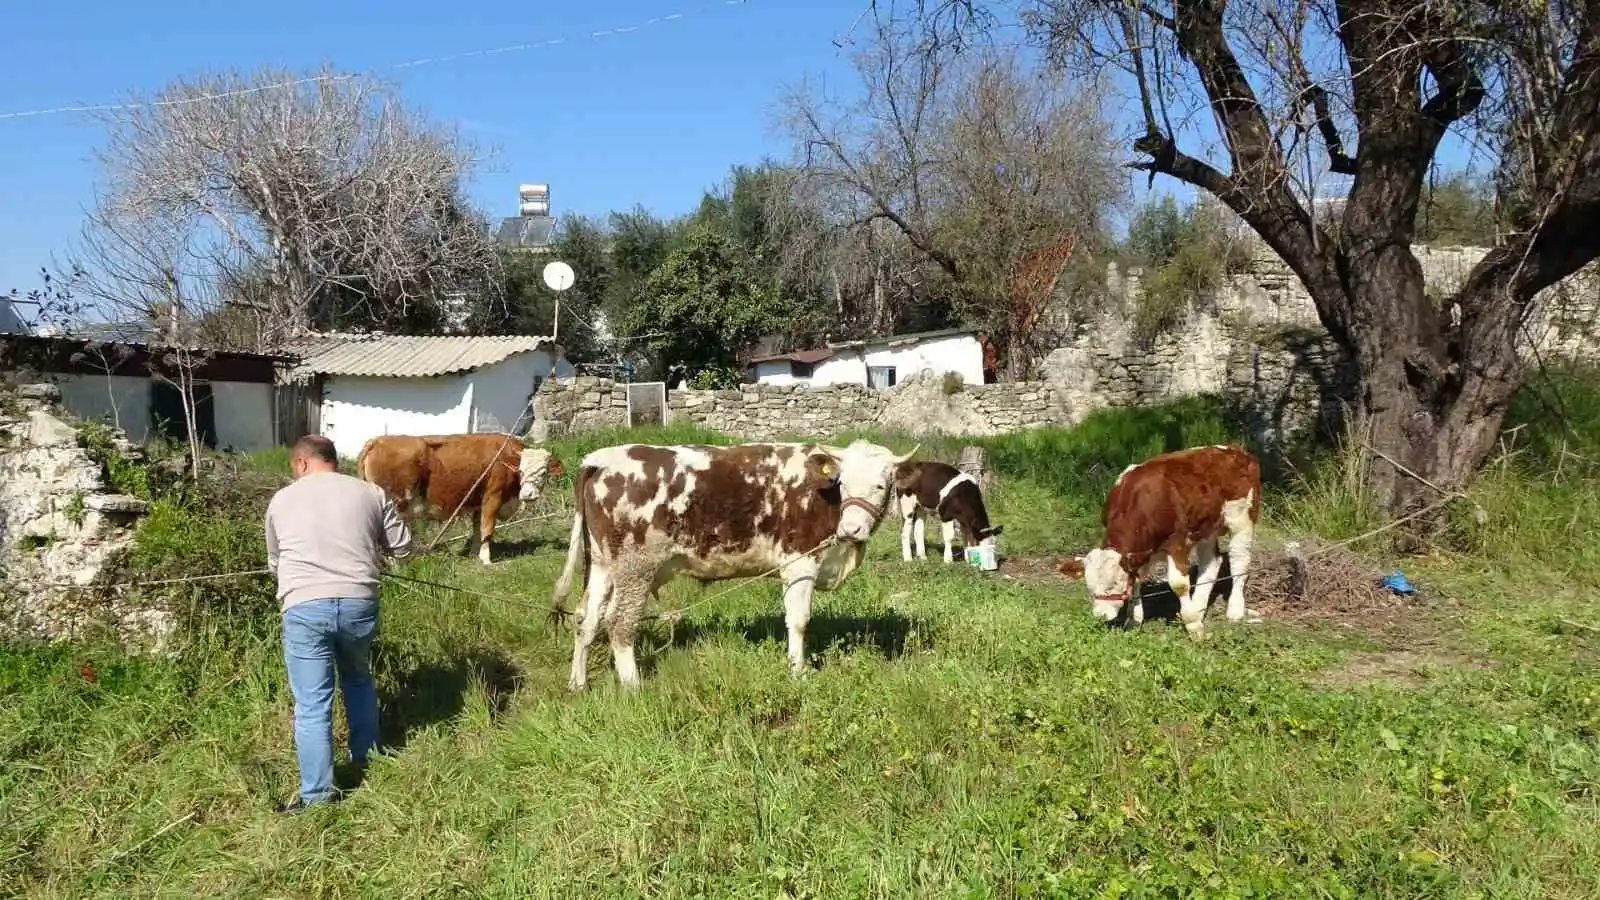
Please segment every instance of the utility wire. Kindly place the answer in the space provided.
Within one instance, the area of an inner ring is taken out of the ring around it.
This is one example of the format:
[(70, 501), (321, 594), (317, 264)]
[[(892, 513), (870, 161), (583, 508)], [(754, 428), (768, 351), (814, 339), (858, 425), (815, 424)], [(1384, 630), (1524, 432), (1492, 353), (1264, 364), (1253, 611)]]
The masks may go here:
[[(689, 11), (681, 11), (649, 19), (630, 25), (600, 30), (569, 38), (557, 38), (462, 52), (417, 58), (383, 67), (390, 70), (402, 70), (481, 57), (520, 52), (584, 40), (591, 40), (633, 32), (704, 13), (714, 6), (747, 6), (750, 0), (720, 0)], [(210, 101), (321, 82), (335, 82), (363, 77), (354, 73), (313, 75), (311, 76), (223, 92), (144, 102), (90, 104), (49, 107), (0, 113), (0, 121), (60, 114), (149, 108), (183, 105)]]

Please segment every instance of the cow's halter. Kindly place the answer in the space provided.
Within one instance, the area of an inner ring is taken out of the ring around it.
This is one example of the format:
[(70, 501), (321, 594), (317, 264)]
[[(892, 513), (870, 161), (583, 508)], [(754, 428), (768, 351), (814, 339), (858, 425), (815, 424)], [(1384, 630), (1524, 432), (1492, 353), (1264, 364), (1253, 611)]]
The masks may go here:
[(874, 523), (882, 516), (882, 512), (880, 508), (866, 499), (858, 497), (850, 497), (844, 499), (841, 505), (841, 513), (852, 506), (861, 506), (868, 514)]
[(1095, 595), (1096, 601), (1114, 604), (1122, 604), (1129, 598), (1129, 591), (1123, 591), (1121, 592)]

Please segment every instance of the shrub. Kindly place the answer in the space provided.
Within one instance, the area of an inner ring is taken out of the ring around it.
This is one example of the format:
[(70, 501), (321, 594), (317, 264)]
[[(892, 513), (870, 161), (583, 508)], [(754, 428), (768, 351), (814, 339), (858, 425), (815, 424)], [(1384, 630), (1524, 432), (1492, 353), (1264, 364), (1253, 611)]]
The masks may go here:
[(688, 382), (688, 387), (695, 390), (738, 389), (744, 381), (741, 368), (725, 365), (709, 365), (699, 370)]
[(1248, 245), (1230, 232), (1219, 215), (1197, 204), (1180, 209), (1171, 195), (1143, 206), (1131, 222), (1124, 249), (1133, 262), (1146, 268), (1139, 293), (1134, 299), (1129, 322), (1135, 344), (1149, 348), (1161, 334), (1169, 333), (1179, 324), (1187, 308), (1208, 308), (1228, 275), (1244, 270), (1249, 262)]
[[(247, 457), (231, 454), (209, 455), (200, 477), (188, 481), (178, 476), (177, 458), (158, 444), (148, 448), (146, 460), (129, 460), (110, 444), (108, 430), (88, 422), (80, 431), (91, 454), (104, 462), (112, 488), (150, 501), (150, 508), (112, 580), (121, 583), (184, 579), (265, 568), (263, 523), (266, 502), (287, 476), (266, 470)], [(225, 634), (248, 635), (258, 628), (241, 626), (253, 621), (259, 626), (271, 620), (273, 594), (271, 576), (199, 580), (139, 588), (173, 609), (184, 632), (221, 624), (215, 630)]]

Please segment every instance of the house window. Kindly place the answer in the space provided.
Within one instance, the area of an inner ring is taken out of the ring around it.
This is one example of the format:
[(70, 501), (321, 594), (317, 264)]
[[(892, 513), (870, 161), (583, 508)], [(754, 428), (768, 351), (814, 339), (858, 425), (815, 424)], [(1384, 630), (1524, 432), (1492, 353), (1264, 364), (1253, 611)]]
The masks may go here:
[(869, 366), (867, 370), (868, 380), (868, 386), (874, 389), (885, 389), (896, 385), (896, 366)]
[(792, 377), (810, 379), (814, 373), (814, 364), (810, 363), (805, 363), (791, 360), (790, 365), (790, 373)]

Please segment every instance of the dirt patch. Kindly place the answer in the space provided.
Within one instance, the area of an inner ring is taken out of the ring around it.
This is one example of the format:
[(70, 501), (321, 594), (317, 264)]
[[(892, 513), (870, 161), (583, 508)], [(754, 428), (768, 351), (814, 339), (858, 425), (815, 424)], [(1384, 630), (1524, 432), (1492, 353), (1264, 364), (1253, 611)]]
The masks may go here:
[(1007, 555), (1001, 557), (999, 569), (995, 574), (1002, 579), (1020, 582), (1025, 584), (1050, 585), (1063, 588), (1067, 587), (1067, 583), (1057, 568), (1062, 557), (1056, 556), (1013, 556)]
[[(1379, 583), (1379, 579), (1394, 568), (1360, 556), (1336, 545), (1302, 540), (1297, 563), (1283, 546), (1259, 544), (1253, 559), (1247, 591), (1247, 622), (1267, 622), (1323, 631), (1334, 630), (1369, 638), (1386, 651), (1429, 652), (1447, 645), (1457, 604), (1423, 583), (1413, 595), (1397, 595)], [(998, 573), (1001, 578), (1058, 590), (1064, 599), (1084, 599), (1082, 585), (1070, 583), (1057, 571), (1061, 556), (1010, 556), (1003, 559)], [(1177, 600), (1163, 580), (1147, 582), (1143, 590), (1146, 621), (1177, 617)], [(1209, 617), (1219, 617), (1233, 581), (1225, 560), (1213, 593)]]
[(1437, 669), (1470, 667), (1483, 668), (1492, 665), (1486, 661), (1474, 660), (1450, 653), (1401, 650), (1354, 652), (1341, 663), (1315, 673), (1308, 679), (1312, 684), (1336, 687), (1345, 687), (1385, 681), (1405, 687), (1416, 687), (1425, 683)]

